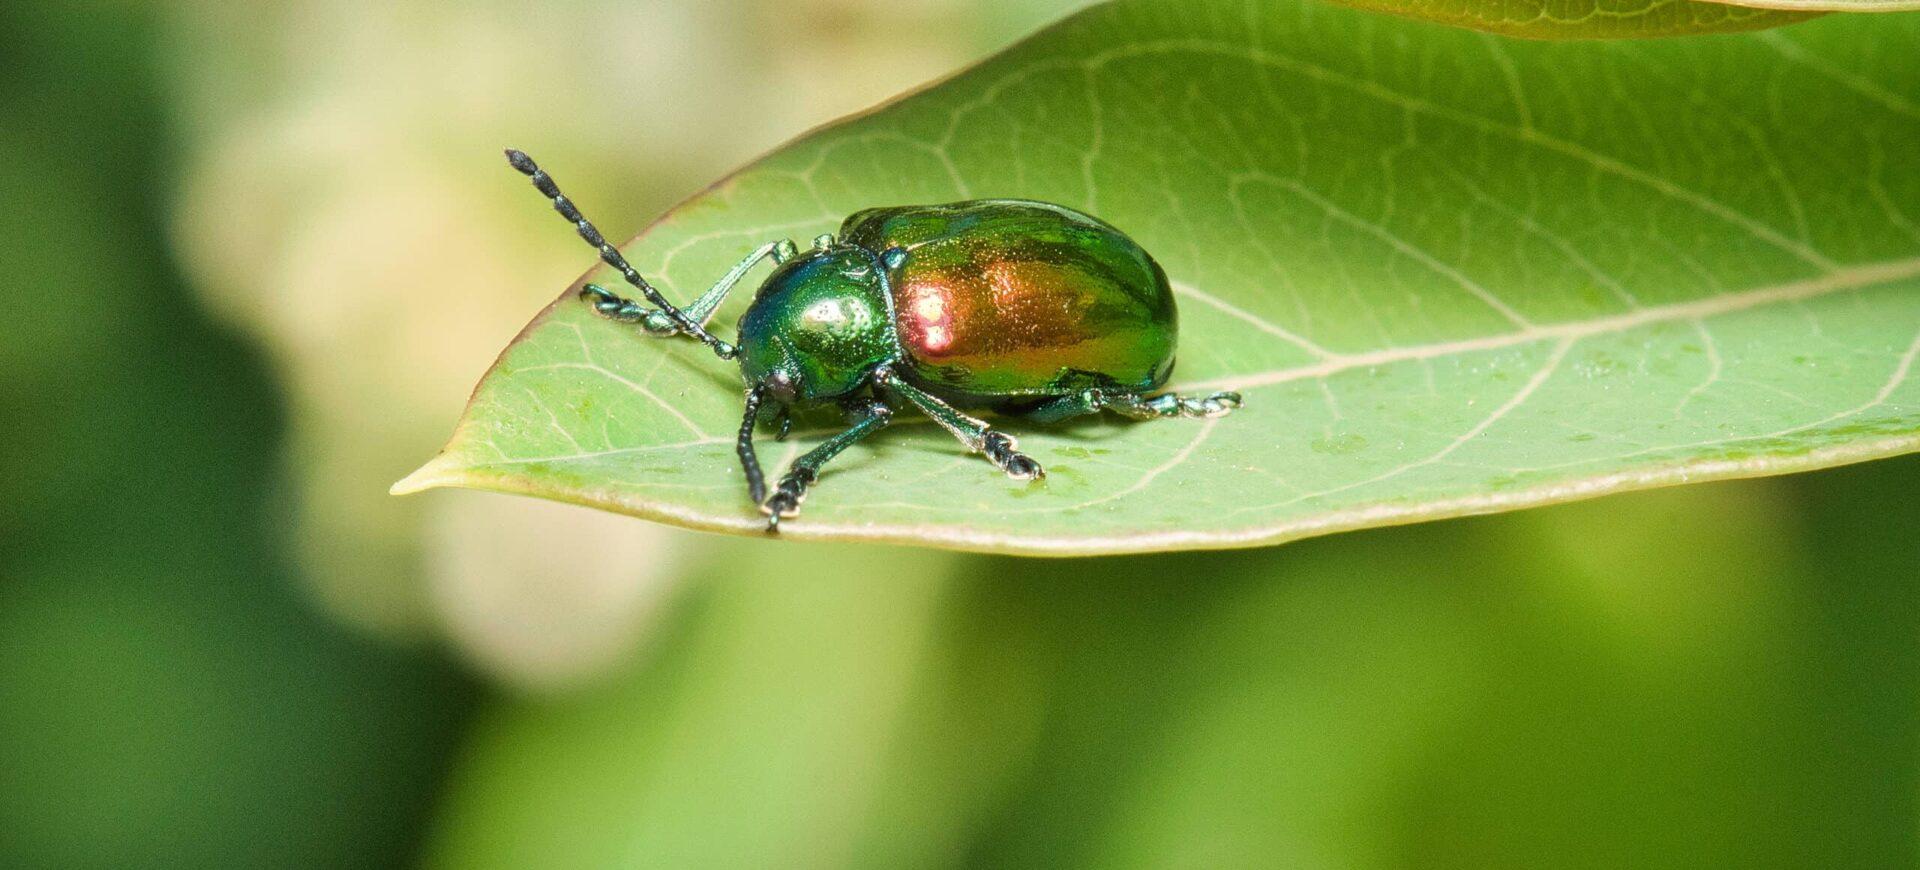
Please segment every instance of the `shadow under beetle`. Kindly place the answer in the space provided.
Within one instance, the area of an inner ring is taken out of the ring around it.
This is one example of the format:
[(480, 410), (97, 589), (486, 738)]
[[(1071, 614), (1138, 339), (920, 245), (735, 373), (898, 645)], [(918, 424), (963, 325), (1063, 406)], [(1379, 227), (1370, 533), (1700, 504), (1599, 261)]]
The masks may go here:
[[(656, 307), (652, 310), (592, 283), (579, 293), (599, 314), (660, 336), (687, 334), (726, 360), (738, 360), (747, 390), (737, 449), (751, 496), (776, 532), (781, 519), (794, 516), (824, 464), (854, 443), (889, 424), (897, 404), (911, 404), (1017, 481), (1041, 478), (1043, 467), (1017, 450), (1015, 439), (959, 409), (977, 407), (1047, 423), (1109, 409), (1131, 419), (1222, 416), (1241, 405), (1238, 393), (1218, 392), (1202, 397), (1150, 393), (1167, 382), (1174, 363), (1178, 315), (1164, 270), (1137, 244), (1109, 224), (1062, 206), (1023, 200), (980, 200), (941, 205), (865, 209), (845, 219), (839, 236), (821, 235), (804, 255), (790, 239), (767, 243), (750, 254), (689, 306), (676, 308), (637, 272), (526, 154), (509, 148), (507, 157), (622, 277)], [(769, 495), (751, 440), (762, 410), (771, 402), (784, 440), (792, 408), (834, 403), (846, 410), (851, 426), (796, 460)], [(737, 345), (718, 340), (703, 325), (747, 271), (767, 257), (777, 264), (739, 321)]]

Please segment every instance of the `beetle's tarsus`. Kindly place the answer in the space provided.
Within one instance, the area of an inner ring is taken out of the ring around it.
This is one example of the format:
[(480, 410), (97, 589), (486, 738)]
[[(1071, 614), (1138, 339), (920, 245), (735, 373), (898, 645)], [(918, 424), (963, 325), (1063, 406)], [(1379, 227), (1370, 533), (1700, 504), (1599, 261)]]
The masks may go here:
[(1240, 393), (1232, 391), (1223, 391), (1213, 393), (1199, 400), (1200, 416), (1212, 418), (1224, 416), (1241, 407), (1243, 403), (1243, 399)]
[(1026, 481), (1044, 479), (1045, 475), (1044, 468), (1036, 461), (1024, 454), (1014, 453), (1008, 460), (1004, 467), (1006, 474), (1012, 479)]
[(597, 284), (590, 284), (583, 285), (578, 293), (579, 298), (593, 306), (597, 313), (618, 319), (623, 311), (633, 305), (630, 301)]
[(810, 488), (818, 479), (820, 467), (858, 440), (888, 425), (892, 416), (892, 409), (883, 402), (870, 401), (854, 405), (859, 418), (853, 425), (797, 459), (778, 483), (771, 494), (761, 499), (761, 493), (753, 493), (761, 511), (767, 516), (769, 532), (777, 531), (780, 519), (797, 516)]
[[(671, 317), (661, 311), (646, 308), (597, 284), (586, 284), (579, 292), (578, 296), (592, 306), (597, 314), (618, 322), (638, 324), (645, 331), (653, 336), (664, 337), (680, 334), (680, 330)], [(715, 352), (720, 352), (721, 348), (717, 347)]]
[(802, 498), (798, 495), (790, 492), (782, 491), (774, 494), (760, 509), (776, 524), (779, 519), (797, 516)]
[(669, 317), (662, 312), (649, 310), (645, 312), (640, 322), (644, 330), (653, 335), (663, 337), (669, 336), (679, 333), (678, 329)]
[(1017, 442), (1013, 437), (1001, 432), (989, 429), (983, 437), (981, 449), (989, 458), (1011, 478), (1017, 480), (1033, 480), (1045, 478), (1044, 468), (1029, 456), (1017, 451)]
[(1168, 393), (1151, 396), (1124, 394), (1101, 396), (1098, 406), (1135, 420), (1145, 420), (1175, 418), (1215, 418), (1225, 416), (1242, 406), (1243, 398), (1238, 392), (1222, 391), (1202, 396), (1191, 396)]
[(780, 519), (798, 516), (800, 504), (805, 500), (807, 488), (815, 478), (814, 474), (806, 468), (797, 468), (787, 474), (779, 483), (775, 491), (761, 506), (761, 510), (768, 518), (768, 531), (777, 533)]

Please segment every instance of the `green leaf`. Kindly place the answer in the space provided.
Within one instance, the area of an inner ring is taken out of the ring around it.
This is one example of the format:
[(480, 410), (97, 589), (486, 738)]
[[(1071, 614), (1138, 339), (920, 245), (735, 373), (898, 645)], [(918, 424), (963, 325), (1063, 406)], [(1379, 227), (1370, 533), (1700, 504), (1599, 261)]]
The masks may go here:
[(1789, 11), (1782, 9), (1764, 9), (1697, 0), (1481, 0), (1337, 0), (1346, 5), (1504, 35), (1538, 39), (1602, 39), (1658, 37), (1758, 30), (1796, 23), (1824, 13), (1817, 11)]
[[(1013, 484), (926, 421), (911, 417), (828, 466), (802, 516), (782, 530), (793, 537), (896, 541), (990, 551), (1065, 554), (1249, 546), (1345, 529), (1528, 506), (1650, 486), (1806, 469), (1913, 451), (1920, 436), (1920, 159), (1920, 21), (1906, 17), (1832, 17), (1784, 32), (1642, 42), (1522, 43), (1335, 7), (1255, 2), (1141, 3), (1098, 6), (942, 85), (801, 139), (679, 208), (626, 249), (675, 298), (690, 299), (750, 248), (773, 237), (811, 238), (859, 207), (1004, 195), (1056, 201), (1106, 217), (1156, 252), (1175, 282), (1183, 314), (1179, 390), (1242, 389), (1248, 405), (1225, 419), (1131, 424), (1110, 419), (1054, 428), (1005, 422), (1051, 474), (1042, 484)], [(516, 340), (482, 382), (448, 448), (395, 491), (454, 485), (541, 495), (697, 528), (759, 534), (731, 448), (742, 392), (735, 374), (688, 340), (656, 340), (595, 316), (568, 291)], [(777, 463), (819, 439), (815, 431), (763, 453)], [(742, 292), (719, 316), (729, 324), (747, 300)]]

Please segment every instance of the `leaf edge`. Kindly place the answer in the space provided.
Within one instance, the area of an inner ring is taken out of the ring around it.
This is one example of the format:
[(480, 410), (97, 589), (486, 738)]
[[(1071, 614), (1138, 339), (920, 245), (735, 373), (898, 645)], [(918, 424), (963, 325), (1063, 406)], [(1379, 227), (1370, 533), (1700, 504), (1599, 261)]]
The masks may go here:
[[(1920, 452), (1920, 431), (1822, 447), (1795, 454), (1776, 454), (1737, 459), (1695, 459), (1598, 476), (1557, 481), (1503, 493), (1485, 493), (1409, 504), (1392, 501), (1374, 502), (1292, 521), (1221, 531), (1181, 531), (1087, 538), (970, 533), (959, 527), (814, 522), (803, 518), (783, 524), (778, 537), (799, 541), (846, 542), (918, 546), (977, 553), (1058, 558), (1265, 547), (1334, 533), (1512, 511), (1687, 484), (1766, 477), (1825, 469)], [(598, 509), (701, 532), (763, 536), (765, 525), (744, 502), (738, 515), (723, 517), (666, 503), (607, 497), (543, 486), (528, 478), (471, 468), (445, 468), (444, 452), (393, 486), (397, 496), (439, 488), (459, 488), (526, 496)]]

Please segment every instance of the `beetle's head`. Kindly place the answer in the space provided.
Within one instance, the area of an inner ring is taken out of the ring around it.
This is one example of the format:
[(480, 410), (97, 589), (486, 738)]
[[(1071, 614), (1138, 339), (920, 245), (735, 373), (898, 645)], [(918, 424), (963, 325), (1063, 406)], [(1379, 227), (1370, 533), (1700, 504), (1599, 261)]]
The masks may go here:
[(785, 405), (806, 405), (846, 395), (863, 386), (873, 368), (890, 357), (895, 348), (882, 271), (873, 254), (857, 246), (839, 245), (820, 247), (782, 264), (764, 283), (739, 323), (739, 362), (747, 385), (763, 387), (767, 398)]

